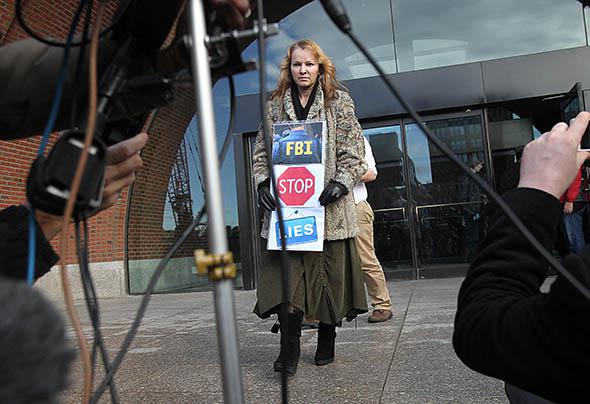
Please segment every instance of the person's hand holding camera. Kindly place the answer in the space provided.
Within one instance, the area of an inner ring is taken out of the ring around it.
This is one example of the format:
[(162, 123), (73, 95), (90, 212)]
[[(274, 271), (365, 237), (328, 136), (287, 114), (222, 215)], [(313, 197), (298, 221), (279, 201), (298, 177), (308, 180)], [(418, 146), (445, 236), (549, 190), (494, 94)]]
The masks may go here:
[(337, 201), (340, 198), (348, 193), (348, 189), (344, 185), (337, 181), (331, 180), (326, 186), (322, 192), (319, 197), (320, 204), (323, 206), (326, 206)]
[(526, 145), (521, 161), (519, 188), (529, 188), (538, 189), (548, 193), (559, 199), (574, 179), (582, 163), (590, 156), (590, 152), (579, 152), (578, 148), (590, 119), (590, 113), (581, 111), (569, 126), (562, 122), (555, 125), (550, 132), (545, 133), (540, 137)]
[(276, 201), (270, 190), (270, 180), (268, 179), (259, 184), (258, 189), (258, 202), (261, 207), (268, 211), (274, 211), (276, 207)]

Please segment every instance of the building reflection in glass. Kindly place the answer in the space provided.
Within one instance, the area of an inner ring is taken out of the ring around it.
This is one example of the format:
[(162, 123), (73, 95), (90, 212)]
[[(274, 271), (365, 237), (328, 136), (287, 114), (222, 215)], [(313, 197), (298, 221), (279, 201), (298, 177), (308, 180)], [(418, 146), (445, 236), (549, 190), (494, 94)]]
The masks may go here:
[(584, 17), (581, 4), (575, 0), (501, 0), (489, 1), (457, 0), (395, 0), (393, 4), (395, 41), (399, 70), (401, 72), (543, 52), (586, 45)]
[(375, 212), (374, 231), (374, 242), (377, 255), (386, 271), (406, 269), (411, 266), (412, 258), (408, 217), (408, 205), (403, 161), (402, 144), (400, 125), (394, 125), (385, 127), (363, 130), (371, 145), (376, 162), (378, 173), (377, 179), (373, 182), (367, 184), (368, 194), (368, 200)]
[[(409, 180), (417, 224), (416, 234), (419, 260), (421, 265), (467, 262), (476, 248), (479, 238), (480, 209), (484, 199), (477, 185), (436, 147), (430, 143), (415, 123), (405, 124), (407, 147), (411, 170)], [(482, 135), (481, 116), (473, 116), (432, 121), (427, 123), (437, 137), (443, 141), (460, 159), (479, 175), (485, 177), (485, 162)]]

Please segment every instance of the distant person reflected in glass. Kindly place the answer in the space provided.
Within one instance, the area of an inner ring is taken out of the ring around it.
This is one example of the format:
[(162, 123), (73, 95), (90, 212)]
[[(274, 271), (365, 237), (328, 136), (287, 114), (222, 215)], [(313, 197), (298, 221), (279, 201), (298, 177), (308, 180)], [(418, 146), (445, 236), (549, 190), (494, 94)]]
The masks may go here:
[[(465, 257), (467, 261), (470, 261), (479, 241), (479, 228), (482, 224), (480, 211), (482, 211), (485, 198), (478, 186), (472, 179), (465, 175), (463, 183), (459, 193), (459, 202), (466, 203), (462, 209), (458, 207), (458, 213), (462, 218), (462, 251), (458, 252)], [(485, 178), (484, 162), (475, 157), (472, 160), (469, 166), (471, 172)]]
[[(351, 320), (359, 314), (368, 312), (360, 263), (354, 238), (359, 234), (352, 189), (368, 168), (364, 160), (364, 149), (361, 127), (355, 115), (354, 104), (349, 94), (337, 79), (334, 64), (314, 41), (302, 40), (291, 45), (281, 63), (279, 79), (267, 105), (266, 120), (270, 129), (276, 123), (292, 121), (317, 120), (326, 122), (327, 131), (324, 143), (325, 148), (324, 165), (325, 170), (324, 189), (319, 198), (320, 204), (326, 207), (323, 252), (288, 252), (289, 270), (288, 329), (281, 320), (281, 353), (274, 363), (274, 370), (295, 374), (299, 362), (301, 325), (304, 313), (307, 318), (319, 320), (317, 349), (314, 360), (318, 366), (334, 362), (335, 328), (344, 318)], [(281, 267), (279, 251), (265, 251), (259, 275), (255, 313), (262, 318), (268, 318), (272, 313), (281, 315)], [(253, 159), (253, 175), (260, 205), (266, 210), (263, 222), (261, 236), (267, 239), (270, 213), (277, 205), (270, 191), (269, 173), (262, 129), (257, 135)]]

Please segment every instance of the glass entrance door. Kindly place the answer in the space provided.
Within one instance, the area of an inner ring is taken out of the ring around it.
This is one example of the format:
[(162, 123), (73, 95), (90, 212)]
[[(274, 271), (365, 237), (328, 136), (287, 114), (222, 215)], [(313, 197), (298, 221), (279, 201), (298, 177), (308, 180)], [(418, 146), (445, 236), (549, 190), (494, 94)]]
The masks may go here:
[[(478, 186), (434, 145), (429, 142), (416, 123), (404, 123), (408, 165), (408, 178), (411, 205), (414, 212), (415, 227), (412, 234), (416, 241), (418, 266), (422, 274), (430, 268), (446, 264), (464, 264), (470, 261), (479, 240), (479, 220), (484, 197)], [(476, 115), (430, 120), (426, 122), (427, 126), (475, 173), (487, 179), (481, 114)]]
[(415, 274), (413, 259), (409, 220), (409, 210), (401, 125), (398, 124), (363, 130), (370, 144), (377, 164), (378, 175), (376, 180), (366, 184), (368, 192), (368, 200), (374, 211), (374, 242), (376, 253), (385, 271), (394, 271), (402, 278), (414, 278)]
[[(432, 144), (413, 121), (399, 121), (392, 124), (363, 130), (373, 149), (378, 171), (377, 180), (367, 184), (369, 201), (375, 212), (374, 235), (376, 253), (386, 271), (408, 278), (441, 274), (441, 268), (455, 269), (470, 261), (479, 239), (480, 210), (485, 198), (475, 183), (471, 180)], [(487, 160), (484, 145), (481, 112), (467, 115), (428, 119), (425, 123), (455, 154), (475, 172), (487, 180)]]

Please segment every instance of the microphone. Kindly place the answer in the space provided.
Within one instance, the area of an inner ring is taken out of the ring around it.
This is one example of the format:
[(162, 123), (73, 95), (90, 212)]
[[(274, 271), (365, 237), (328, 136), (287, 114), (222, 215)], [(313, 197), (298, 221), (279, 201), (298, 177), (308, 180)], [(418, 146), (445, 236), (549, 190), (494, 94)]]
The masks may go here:
[(342, 32), (347, 33), (351, 31), (352, 27), (349, 19), (346, 12), (345, 8), (340, 0), (320, 0), (325, 10), (332, 20)]
[(58, 401), (58, 395), (67, 385), (69, 369), (75, 355), (66, 338), (63, 319), (51, 302), (44, 297), (41, 292), (21, 281), (0, 277), (0, 376), (0, 402), (20, 404), (31, 403), (53, 403)]

